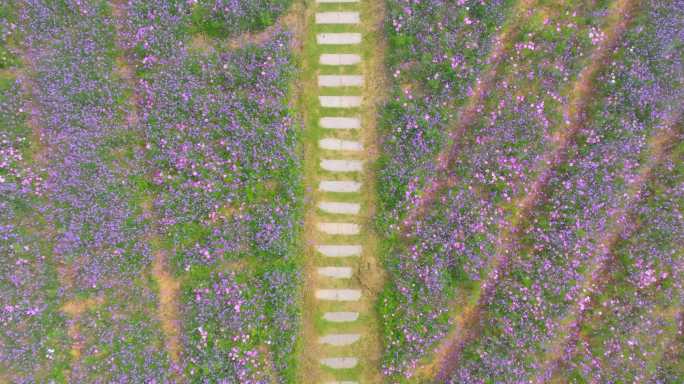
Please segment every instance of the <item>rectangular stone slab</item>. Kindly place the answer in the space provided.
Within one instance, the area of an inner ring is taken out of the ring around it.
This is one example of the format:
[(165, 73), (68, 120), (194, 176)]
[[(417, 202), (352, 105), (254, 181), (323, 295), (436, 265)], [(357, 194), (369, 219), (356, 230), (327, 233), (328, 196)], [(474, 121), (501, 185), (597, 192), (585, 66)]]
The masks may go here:
[(359, 319), (359, 312), (327, 312), (323, 314), (323, 319), (327, 321), (336, 323), (353, 322)]
[(319, 96), (320, 106), (326, 108), (357, 108), (361, 106), (362, 102), (362, 97), (358, 96)]
[(341, 33), (322, 33), (316, 35), (318, 45), (355, 45), (361, 43), (362, 37), (361, 33), (350, 33), (345, 32)]
[(361, 56), (357, 54), (321, 54), (319, 61), (320, 65), (341, 66), (346, 66), (359, 64), (361, 61)]
[(318, 12), (315, 16), (315, 20), (316, 24), (356, 24), (360, 23), (360, 17), (359, 12)]
[(326, 180), (320, 182), (319, 187), (321, 191), (329, 192), (344, 193), (350, 193), (359, 192), (361, 187), (361, 183), (353, 181), (324, 181)]
[(351, 334), (328, 334), (324, 336), (319, 338), (319, 343), (324, 344), (335, 346), (343, 346), (350, 345), (356, 342), (360, 339), (361, 335), (359, 334), (349, 333)]
[(362, 249), (362, 245), (320, 245), (316, 247), (316, 251), (327, 257), (356, 257), (361, 255)]
[(350, 140), (345, 140), (334, 138), (326, 138), (319, 140), (319, 148), (326, 150), (344, 151), (348, 151), (357, 152), (363, 149), (361, 142)]
[(328, 137), (319, 140), (319, 148), (326, 150), (339, 151), (343, 151), (358, 152), (363, 150), (363, 146), (361, 142), (353, 140), (346, 140)]
[(323, 222), (317, 224), (318, 230), (324, 233), (332, 235), (358, 235), (360, 232), (360, 225), (354, 223), (340, 222)]
[(358, 384), (358, 382), (356, 381), (327, 381), (329, 382), (325, 382), (325, 384)]
[(347, 173), (352, 172), (361, 172), (363, 169), (363, 162), (359, 160), (351, 160), (329, 159), (322, 159), (320, 163), (321, 169), (331, 172)]
[(356, 289), (317, 289), (315, 293), (316, 299), (328, 301), (358, 301), (361, 296), (361, 291)]
[(318, 274), (322, 276), (327, 277), (339, 279), (347, 279), (352, 277), (353, 271), (351, 267), (318, 267), (317, 270)]
[(327, 358), (321, 359), (321, 364), (330, 368), (335, 369), (350, 369), (355, 367), (358, 363), (358, 359), (354, 357), (335, 357), (333, 358)]
[(363, 86), (364, 80), (363, 75), (318, 75), (318, 83), (319, 87), (358, 87)]
[(340, 214), (355, 215), (360, 212), (360, 204), (356, 203), (334, 202), (323, 201), (318, 204), (318, 206), (322, 211), (333, 214)]
[(361, 125), (360, 118), (356, 117), (322, 117), (319, 122), (320, 126), (325, 129), (360, 129)]

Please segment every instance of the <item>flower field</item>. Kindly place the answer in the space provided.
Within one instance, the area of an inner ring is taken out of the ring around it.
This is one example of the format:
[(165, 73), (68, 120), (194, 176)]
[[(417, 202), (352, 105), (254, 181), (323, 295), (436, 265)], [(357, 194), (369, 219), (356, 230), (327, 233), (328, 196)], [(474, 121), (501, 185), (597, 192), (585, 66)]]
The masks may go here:
[(387, 58), (389, 75), (395, 85), (382, 115), (382, 125), (389, 128), (383, 134), (383, 150), (385, 154), (380, 160), (380, 194), (383, 213), (383, 224), (388, 226), (397, 222), (407, 204), (411, 204), (427, 175), (435, 171), (436, 165), (432, 160), (437, 152), (447, 145), (447, 126), (454, 118), (456, 106), (464, 104), (473, 87), (473, 82), (488, 62), (487, 57), (492, 48), (492, 40), (498, 26), (502, 24), (513, 7), (512, 1), (473, 2), (474, 8), (467, 10), (465, 5), (449, 1), (417, 3), (398, 1), (388, 3), (387, 39), (391, 48)]
[(684, 0), (385, 0), (381, 2), (274, 0), (5, 0), (0, 7), (0, 383), (301, 383), (372, 378), (389, 383), (684, 383)]
[[(602, 376), (601, 382), (677, 382), (683, 373), (661, 344), (677, 342), (679, 312), (665, 305), (682, 293), (670, 285), (666, 291), (651, 292), (654, 319), (630, 318), (636, 329), (622, 332), (632, 336), (641, 326), (653, 333), (669, 332), (659, 346), (650, 340), (642, 352), (636, 339), (622, 340), (617, 333), (607, 340), (605, 327), (616, 327), (609, 303), (639, 288), (639, 279), (673, 278), (678, 261), (676, 239), (683, 233), (677, 219), (665, 220), (664, 209), (681, 220), (679, 151), (669, 147), (681, 140), (682, 63), (680, 37), (684, 30), (681, 4), (652, 2), (628, 10), (633, 13), (623, 31), (616, 28), (611, 2), (536, 3), (518, 22), (507, 42), (507, 55), (494, 72), (495, 86), (485, 92), (478, 105), (477, 115), (466, 127), (449, 153), (446, 174), (430, 175), (437, 163), (433, 160), (424, 168), (420, 160), (401, 157), (400, 145), (412, 156), (422, 152), (407, 149), (434, 129), (447, 130), (453, 117), (439, 114), (432, 124), (424, 112), (414, 113), (425, 99), (420, 97), (403, 111), (404, 125), (391, 121), (383, 138), (388, 157), (379, 177), (406, 177), (403, 183), (389, 184), (394, 190), (382, 196), (381, 228), (388, 228), (387, 264), (391, 279), (380, 304), (385, 328), (385, 373), (391, 377), (421, 377), (422, 361), (435, 359), (438, 380), (460, 383), (510, 382), (548, 382), (572, 372), (571, 383)], [(390, 14), (386, 25), (391, 37), (399, 20), (424, 11), (446, 16), (449, 4), (397, 4), (398, 12)], [(648, 249), (648, 240), (639, 241), (640, 253), (620, 254), (628, 243), (651, 236), (660, 239), (664, 262)], [(458, 354), (430, 356), (446, 340), (463, 337)], [(394, 112), (395, 104), (418, 85), (398, 83), (386, 110)], [(648, 276), (627, 278), (619, 268), (634, 269), (632, 262), (650, 266)], [(429, 198), (424, 182), (442, 179), (450, 179)], [(460, 2), (465, 12), (482, 15), (476, 2)], [(431, 199), (415, 221), (407, 220), (423, 199)], [(439, 144), (425, 144), (427, 158), (440, 151)], [(640, 351), (639, 360), (625, 356), (621, 347)], [(431, 56), (434, 61), (455, 54), (451, 48)], [(669, 226), (659, 230), (642, 222), (650, 220)], [(669, 363), (669, 381), (657, 381)], [(463, 103), (453, 96), (445, 105), (457, 107)], [(621, 289), (613, 287), (613, 279), (626, 281)], [(594, 76), (588, 92), (583, 76)], [(414, 65), (408, 55), (398, 67)], [(450, 73), (442, 68), (432, 78)], [(406, 130), (414, 134), (401, 137), (397, 132)], [(463, 326), (462, 318), (477, 319)], [(598, 355), (611, 347), (611, 355)]]
[(161, 383), (182, 381), (259, 383), (292, 381), (299, 310), (296, 302), (299, 278), (297, 252), (300, 184), (297, 145), (297, 119), (289, 106), (290, 86), (295, 69), (288, 30), (277, 31), (265, 42), (225, 50), (220, 39), (194, 43), (200, 35), (194, 17), (200, 7), (212, 8), (213, 22), (227, 35), (264, 28), (288, 6), (282, 2), (244, 2), (245, 9), (224, 20), (214, 17), (222, 4), (131, 1), (125, 3), (20, 1), (2, 8), (3, 63), (2, 126), (2, 255), (9, 258), (2, 268), (2, 338), (0, 358), (2, 381), (22, 383), (45, 382)]

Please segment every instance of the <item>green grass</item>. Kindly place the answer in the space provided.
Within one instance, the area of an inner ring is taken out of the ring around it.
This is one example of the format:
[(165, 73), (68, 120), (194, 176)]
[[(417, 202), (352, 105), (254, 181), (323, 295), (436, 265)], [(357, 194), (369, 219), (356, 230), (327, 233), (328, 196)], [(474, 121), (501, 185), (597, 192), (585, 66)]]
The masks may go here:
[[(259, 31), (274, 24), (280, 15), (273, 10), (246, 9), (246, 14), (240, 16), (222, 12), (218, 12), (214, 13), (211, 8), (215, 2), (200, 0), (193, 7), (191, 18), (192, 24), (192, 31), (195, 33), (203, 33), (215, 38), (222, 38), (232, 36), (241, 33), (253, 31)], [(269, 0), (261, 3), (273, 4), (287, 9), (293, 0)]]

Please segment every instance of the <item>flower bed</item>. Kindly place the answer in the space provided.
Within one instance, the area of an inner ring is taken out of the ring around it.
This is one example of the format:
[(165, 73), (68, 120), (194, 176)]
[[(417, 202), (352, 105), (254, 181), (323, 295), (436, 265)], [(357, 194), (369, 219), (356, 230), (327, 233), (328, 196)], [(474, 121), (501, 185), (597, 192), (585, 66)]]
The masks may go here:
[(645, 190), (646, 203), (637, 209), (634, 228), (614, 250), (615, 264), (614, 279), (602, 294), (594, 300), (594, 306), (587, 315), (576, 350), (576, 355), (569, 364), (570, 377), (577, 381), (593, 378), (605, 382), (653, 382), (674, 383), (684, 380), (684, 371), (681, 364), (681, 329), (683, 320), (681, 306), (684, 299), (682, 245), (684, 241), (684, 223), (682, 219), (684, 195), (684, 171), (681, 160), (682, 150), (681, 146), (675, 151), (675, 161), (669, 162), (656, 171), (657, 179)]
[[(241, 383), (258, 383), (271, 382), (276, 374), (291, 370), (291, 360), (298, 321), (298, 311), (291, 292), (296, 289), (291, 275), (276, 271), (261, 271), (256, 273), (210, 272), (193, 274), (194, 283), (185, 293), (184, 301), (185, 328), (191, 331), (185, 334), (184, 343), (188, 377), (194, 380), (234, 380)], [(272, 329), (279, 329), (278, 334)]]
[(513, 1), (507, 0), (485, 2), (477, 1), (388, 1), (388, 14), (385, 28), (389, 42), (387, 70), (394, 82), (388, 102), (381, 111), (380, 131), (383, 154), (379, 162), (379, 188), (382, 222), (383, 227), (393, 224), (403, 212), (411, 206), (411, 201), (420, 190), (425, 177), (436, 169), (433, 161), (436, 154), (447, 142), (445, 134), (454, 120), (456, 108), (463, 104), (474, 87), (473, 83), (486, 63), (487, 57), (492, 48), (491, 39), (496, 35), (513, 5)]
[(144, 167), (137, 128), (124, 124), (125, 108), (125, 91), (117, 74), (115, 58), (119, 54), (114, 44), (114, 27), (109, 8), (100, 2), (53, 4), (33, 0), (20, 6), (20, 24), (33, 80), (31, 91), (44, 146), (43, 159), (46, 174), (44, 186), (45, 207), (38, 207), (44, 218), (50, 244), (45, 250), (51, 263), (60, 270), (51, 287), (59, 298), (71, 341), (53, 353), (70, 355), (68, 365), (59, 367), (57, 379), (81, 382), (143, 382), (168, 380), (169, 364), (163, 346), (163, 337), (155, 312), (158, 300), (144, 274), (150, 267), (152, 257), (147, 240), (149, 222), (140, 207), (142, 191), (137, 187)]
[[(578, 3), (569, 3), (563, 6), (536, 7), (530, 18), (512, 32), (509, 50), (494, 78), (495, 87), (487, 92), (478, 115), (462, 136), (463, 149), (454, 159), (450, 176), (457, 181), (407, 230), (410, 240), (393, 244), (388, 262), (393, 285), (386, 291), (383, 311), (386, 318), (387, 373), (398, 373), (416, 363), (449, 329), (449, 311), (456, 305), (454, 301), (477, 286), (488, 270), (487, 265), (497, 251), (500, 230), (510, 225), (509, 220), (517, 207), (512, 204), (527, 193), (538, 174), (542, 159), (558, 145), (553, 139), (560, 131), (567, 128), (562, 117), (565, 105), (570, 102), (573, 85), (597, 41), (590, 39), (601, 24), (607, 6), (601, 3), (591, 7)], [(413, 198), (407, 198), (405, 206), (410, 208)]]
[(140, 122), (146, 133), (145, 147), (152, 183), (148, 186), (156, 197), (153, 206), (164, 248), (168, 249), (173, 273), (183, 280), (181, 304), (184, 372), (187, 377), (246, 382), (292, 382), (296, 363), (293, 354), (299, 319), (299, 310), (295, 304), (298, 286), (297, 228), (300, 223), (300, 161), (297, 148), (297, 123), (288, 101), (295, 65), (289, 50), (291, 36), (286, 31), (276, 32), (262, 43), (224, 52), (214, 46), (198, 48), (191, 42), (192, 7), (159, 5), (135, 1), (126, 8), (132, 22), (123, 26), (140, 81), (138, 100)]
[[(58, 312), (58, 301), (55, 294), (56, 280), (56, 270), (44, 253), (46, 244), (42, 238), (39, 224), (40, 216), (36, 212), (45, 206), (43, 195), (44, 190), (43, 175), (32, 156), (32, 147), (36, 144), (28, 127), (24, 96), (21, 91), (20, 81), (13, 77), (0, 79), (0, 254), (2, 258), (0, 265), (0, 370), (11, 374), (3, 377), (16, 383), (31, 383), (60, 376), (58, 368), (68, 360), (64, 318)], [(19, 70), (12, 65), (11, 69)]]
[[(199, 7), (224, 5), (137, 1), (114, 5), (100, 1), (59, 3), (28, 1), (16, 7), (17, 17), (0, 7), (0, 53), (16, 39), (29, 66), (23, 73), (29, 84), (2, 81), (0, 148), (0, 185), (4, 193), (0, 202), (0, 250), (16, 263), (0, 268), (2, 340), (0, 367), (11, 367), (15, 382), (167, 382), (179, 379), (255, 382), (292, 382), (295, 370), (294, 351), (300, 313), (295, 299), (298, 291), (299, 160), (297, 146), (297, 123), (288, 101), (295, 65), (289, 50), (290, 34), (276, 31), (261, 44), (228, 51), (217, 41), (208, 42), (208, 51), (193, 45), (193, 13)], [(259, 29), (284, 10), (288, 2), (241, 2), (232, 19), (222, 21), (232, 32)], [(165, 264), (182, 284), (176, 316), (181, 334), (178, 346), (174, 346), (168, 331), (168, 308), (160, 303), (160, 279), (153, 265)], [(41, 132), (41, 142), (30, 143), (34, 137), (25, 120), (24, 96), (31, 97), (35, 128)], [(228, 295), (244, 299), (237, 308)], [(36, 154), (38, 168), (26, 154)], [(249, 13), (258, 19), (243, 23)], [(27, 220), (37, 220), (35, 232)], [(12, 64), (2, 56), (2, 67)], [(21, 37), (14, 36), (15, 21)]]
[(649, 4), (636, 18), (619, 47), (597, 80), (597, 98), (588, 105), (589, 123), (583, 126), (566, 162), (550, 180), (547, 201), (535, 209), (523, 237), (523, 249), (514, 254), (509, 271), (501, 281), (498, 290), (488, 307), (483, 336), (465, 349), (463, 363), (453, 377), (453, 382), (480, 382), (486, 378), (505, 381), (510, 377), (523, 378), (537, 375), (547, 345), (562, 336), (561, 320), (576, 317), (579, 313), (571, 313), (580, 297), (582, 285), (588, 277), (584, 275), (592, 263), (603, 263), (608, 255), (599, 254), (599, 244), (615, 224), (630, 218), (618, 216), (638, 178), (638, 174), (650, 155), (648, 143), (675, 110), (682, 95), (682, 84), (671, 79), (681, 79), (681, 65), (669, 55), (678, 49), (670, 37), (682, 32), (671, 29), (672, 25), (683, 26), (682, 13), (667, 5), (653, 2)]

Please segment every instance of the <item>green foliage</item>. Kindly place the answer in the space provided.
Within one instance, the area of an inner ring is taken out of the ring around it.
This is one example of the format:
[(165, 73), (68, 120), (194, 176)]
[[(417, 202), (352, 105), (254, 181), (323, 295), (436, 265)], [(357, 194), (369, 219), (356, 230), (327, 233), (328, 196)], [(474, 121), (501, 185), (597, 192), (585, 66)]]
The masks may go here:
[(293, 0), (268, 0), (239, 2), (236, 7), (234, 3), (225, 4), (221, 1), (202, 0), (195, 4), (192, 10), (191, 20), (195, 32), (204, 33), (212, 37), (229, 37), (239, 33), (259, 31), (274, 24), (278, 16), (290, 6)]
[(14, 43), (16, 37), (15, 22), (16, 24), (15, 6), (14, 1), (8, 1), (0, 5), (0, 69), (7, 69), (17, 64), (17, 57), (12, 53), (10, 48)]

